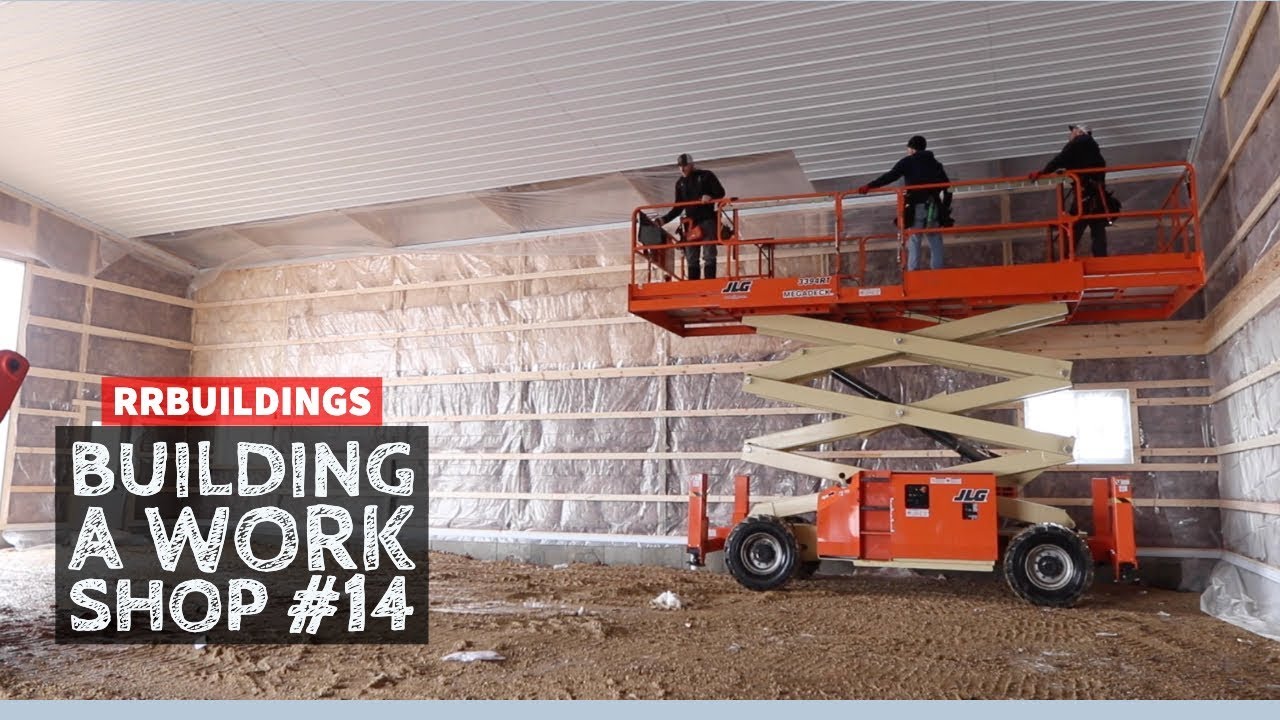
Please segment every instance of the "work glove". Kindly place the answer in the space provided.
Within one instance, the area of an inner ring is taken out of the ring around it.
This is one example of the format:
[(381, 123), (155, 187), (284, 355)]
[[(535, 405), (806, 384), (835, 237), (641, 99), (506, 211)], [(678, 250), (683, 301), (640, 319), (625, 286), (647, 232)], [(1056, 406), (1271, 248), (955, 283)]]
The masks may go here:
[(867, 194), (871, 188), (868, 184), (858, 187), (856, 192), (859, 194)]

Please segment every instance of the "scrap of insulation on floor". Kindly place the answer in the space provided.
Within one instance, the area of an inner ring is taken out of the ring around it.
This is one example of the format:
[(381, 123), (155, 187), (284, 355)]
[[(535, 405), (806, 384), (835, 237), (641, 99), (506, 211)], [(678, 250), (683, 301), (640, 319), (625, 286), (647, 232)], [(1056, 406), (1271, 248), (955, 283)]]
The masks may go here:
[(492, 661), (501, 661), (505, 659), (502, 655), (494, 651), (488, 650), (482, 650), (478, 651), (460, 651), (451, 653), (442, 657), (442, 661), (463, 662)]
[(666, 591), (662, 594), (650, 601), (650, 606), (662, 609), (680, 609), (682, 604), (678, 596), (674, 593), (670, 591)]

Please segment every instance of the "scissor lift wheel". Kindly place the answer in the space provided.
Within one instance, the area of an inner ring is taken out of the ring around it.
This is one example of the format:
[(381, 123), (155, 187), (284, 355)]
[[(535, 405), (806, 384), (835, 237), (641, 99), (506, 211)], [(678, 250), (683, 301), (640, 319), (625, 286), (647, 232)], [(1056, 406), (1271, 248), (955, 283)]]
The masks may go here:
[(758, 591), (765, 591), (779, 588), (790, 579), (800, 564), (798, 543), (794, 534), (788, 525), (776, 516), (748, 517), (734, 527), (725, 542), (725, 559), (727, 568), (733, 577), (746, 588)]
[(1074, 530), (1052, 523), (1042, 523), (1025, 528), (1009, 542), (1004, 555), (1003, 570), (1005, 578), (1010, 587), (1018, 596), (1035, 605), (1055, 607), (1073, 607), (1093, 583), (1094, 563), (1088, 544)]

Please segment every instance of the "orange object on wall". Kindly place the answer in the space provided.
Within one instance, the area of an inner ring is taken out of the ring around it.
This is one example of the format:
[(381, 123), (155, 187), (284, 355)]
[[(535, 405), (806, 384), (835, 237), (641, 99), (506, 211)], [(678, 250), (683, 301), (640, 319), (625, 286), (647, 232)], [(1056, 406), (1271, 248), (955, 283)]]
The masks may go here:
[(26, 358), (16, 352), (10, 351), (0, 351), (0, 421), (3, 421), (16, 397), (19, 389), (29, 369), (29, 363)]

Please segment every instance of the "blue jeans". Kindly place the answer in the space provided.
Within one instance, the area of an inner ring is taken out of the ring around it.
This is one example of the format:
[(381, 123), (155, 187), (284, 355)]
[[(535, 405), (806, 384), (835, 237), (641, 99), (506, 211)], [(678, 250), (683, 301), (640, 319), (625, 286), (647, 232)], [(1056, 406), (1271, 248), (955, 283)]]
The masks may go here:
[[(941, 233), (915, 233), (908, 238), (908, 249), (907, 270), (918, 270), (920, 248), (922, 238), (928, 238), (930, 245), (930, 267), (935, 270), (943, 268), (943, 243)], [(913, 211), (912, 229), (935, 228), (939, 226), (936, 208), (924, 203), (912, 205)]]

